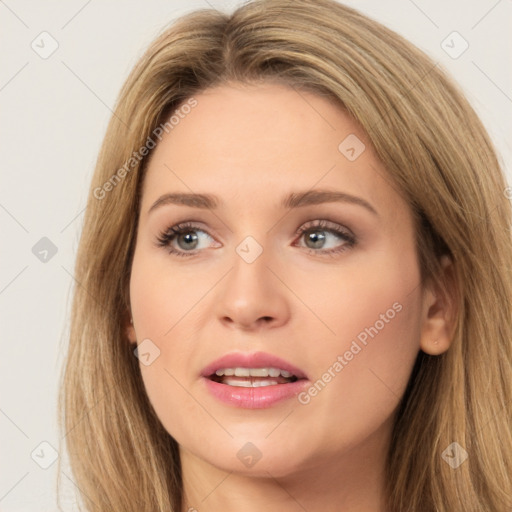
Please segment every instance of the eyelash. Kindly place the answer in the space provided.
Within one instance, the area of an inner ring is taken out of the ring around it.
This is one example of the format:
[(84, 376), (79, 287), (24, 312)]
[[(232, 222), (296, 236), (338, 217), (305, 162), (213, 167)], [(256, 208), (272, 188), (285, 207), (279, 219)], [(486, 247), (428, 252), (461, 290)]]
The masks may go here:
[[(333, 224), (328, 221), (323, 220), (319, 220), (311, 224), (307, 223), (299, 228), (294, 234), (300, 237), (305, 233), (309, 231), (326, 231), (337, 236), (346, 242), (341, 246), (333, 249), (323, 250), (317, 250), (306, 247), (302, 247), (310, 254), (333, 257), (342, 252), (355, 246), (357, 242), (356, 237), (347, 230)], [(171, 227), (161, 232), (157, 238), (157, 247), (167, 247), (169, 253), (180, 257), (188, 257), (196, 255), (198, 251), (179, 251), (172, 247), (171, 244), (177, 236), (186, 234), (192, 231), (201, 231), (206, 233), (206, 231), (198, 226), (191, 222), (184, 222)]]

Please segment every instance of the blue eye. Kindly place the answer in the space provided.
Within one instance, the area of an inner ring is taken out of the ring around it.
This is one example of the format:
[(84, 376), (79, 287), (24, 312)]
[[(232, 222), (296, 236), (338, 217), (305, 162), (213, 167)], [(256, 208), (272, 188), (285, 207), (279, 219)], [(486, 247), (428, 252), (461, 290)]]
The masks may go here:
[[(171, 227), (160, 234), (157, 240), (157, 244), (162, 247), (168, 247), (171, 254), (175, 254), (179, 256), (189, 256), (195, 253), (187, 254), (194, 251), (205, 247), (200, 247), (201, 241), (207, 238), (211, 238), (206, 232), (195, 225), (191, 223), (184, 223)], [(173, 245), (173, 241), (177, 244), (178, 248)], [(201, 233), (206, 236), (199, 236), (198, 233)]]
[(323, 255), (334, 255), (354, 246), (356, 243), (356, 238), (349, 230), (338, 225), (325, 220), (321, 220), (301, 227), (297, 232), (301, 239), (304, 237), (305, 248), (311, 253)]
[[(354, 246), (357, 241), (355, 236), (347, 229), (330, 221), (318, 220), (301, 226), (295, 234), (301, 239), (305, 238), (304, 245), (298, 245), (312, 254), (333, 256)], [(159, 234), (157, 241), (158, 247), (166, 247), (169, 253), (178, 256), (194, 256), (199, 251), (212, 246), (213, 238), (205, 231), (193, 223), (185, 222), (171, 227)]]

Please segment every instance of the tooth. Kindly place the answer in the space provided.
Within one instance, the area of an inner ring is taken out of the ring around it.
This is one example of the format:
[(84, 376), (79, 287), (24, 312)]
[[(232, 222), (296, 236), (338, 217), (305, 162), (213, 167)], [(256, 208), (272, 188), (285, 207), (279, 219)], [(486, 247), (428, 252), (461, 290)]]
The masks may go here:
[(248, 381), (242, 381), (235, 379), (229, 379), (223, 379), (222, 383), (225, 384), (232, 386), (243, 387), (252, 387), (251, 381), (247, 380)]
[(256, 369), (250, 369), (250, 376), (253, 377), (265, 377), (269, 376), (269, 373), (267, 368), (260, 368)]
[(224, 378), (222, 382), (224, 384), (236, 387), (263, 387), (272, 385), (276, 385), (279, 383), (275, 380), (263, 380), (259, 381), (243, 380)]
[(281, 376), (285, 378), (289, 378), (293, 376), (291, 372), (277, 368), (268, 367), (264, 368), (251, 368), (237, 367), (235, 368), (225, 368), (216, 370), (216, 375), (220, 377), (226, 376), (247, 377), (256, 377), (260, 378), (265, 377), (270, 377), (275, 378)]
[(273, 380), (264, 380), (260, 381), (253, 381), (252, 386), (253, 387), (263, 387), (273, 385), (277, 385), (278, 383), (277, 381)]

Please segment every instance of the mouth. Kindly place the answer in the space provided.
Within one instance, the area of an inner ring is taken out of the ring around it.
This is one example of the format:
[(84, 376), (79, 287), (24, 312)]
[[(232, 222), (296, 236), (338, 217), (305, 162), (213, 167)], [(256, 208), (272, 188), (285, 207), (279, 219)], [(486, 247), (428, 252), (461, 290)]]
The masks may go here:
[(309, 383), (307, 376), (303, 371), (285, 360), (273, 355), (260, 352), (252, 353), (233, 352), (226, 355), (208, 365), (201, 373), (207, 390), (211, 396), (229, 406), (250, 409), (257, 409), (268, 408), (291, 399), (306, 388)]
[(257, 368), (235, 367), (223, 368), (217, 370), (212, 374), (207, 377), (214, 382), (236, 387), (246, 387), (250, 388), (263, 387), (293, 383), (300, 378), (288, 371), (280, 368), (268, 367)]

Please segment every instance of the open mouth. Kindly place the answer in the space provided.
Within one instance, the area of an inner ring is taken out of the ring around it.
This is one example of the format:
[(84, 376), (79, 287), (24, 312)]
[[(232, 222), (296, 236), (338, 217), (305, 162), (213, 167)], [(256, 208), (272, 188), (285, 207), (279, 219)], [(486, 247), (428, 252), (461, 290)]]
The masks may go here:
[(269, 367), (261, 368), (253, 368), (235, 367), (233, 368), (225, 368), (219, 369), (208, 377), (212, 381), (230, 386), (241, 387), (246, 387), (250, 388), (271, 386), (291, 383), (300, 379), (288, 371), (278, 368)]
[(207, 365), (200, 373), (206, 385), (206, 390), (218, 400), (231, 407), (247, 409), (261, 409), (273, 407), (286, 400), (291, 400), (301, 392), (309, 383), (308, 377), (300, 368), (277, 356), (262, 352), (245, 353), (241, 352), (231, 352)]

